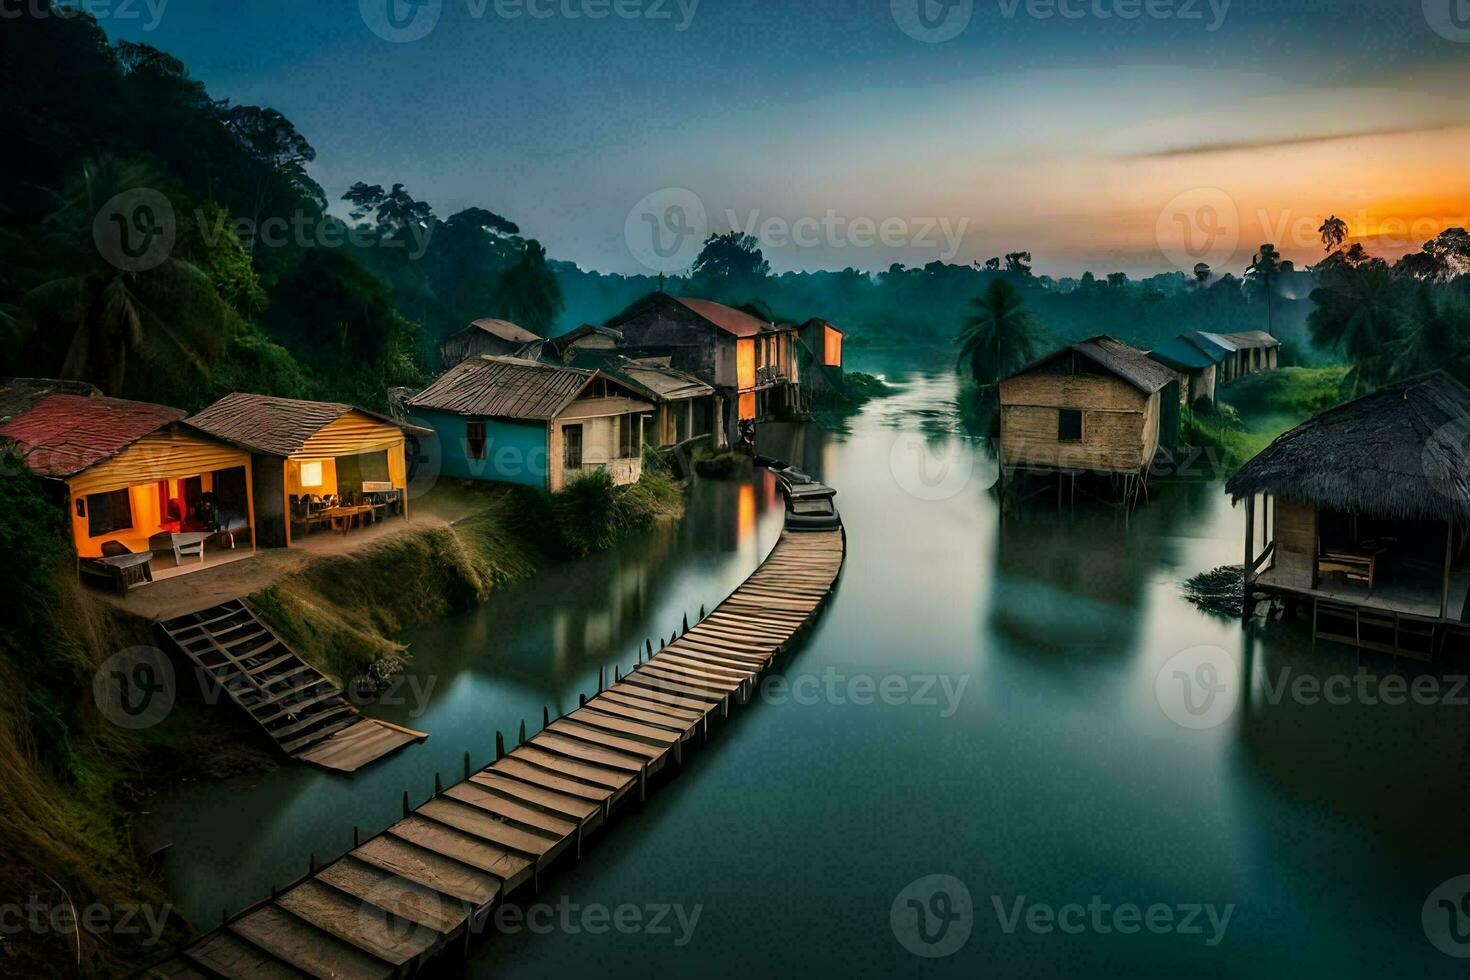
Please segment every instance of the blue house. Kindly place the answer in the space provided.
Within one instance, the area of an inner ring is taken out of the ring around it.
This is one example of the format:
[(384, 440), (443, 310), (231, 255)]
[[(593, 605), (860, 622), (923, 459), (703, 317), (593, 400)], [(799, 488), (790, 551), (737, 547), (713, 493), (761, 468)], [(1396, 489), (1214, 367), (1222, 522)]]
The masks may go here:
[(580, 473), (599, 469), (607, 471), (616, 485), (639, 480), (645, 421), (656, 408), (630, 388), (601, 372), (506, 356), (476, 355), (462, 361), (405, 403), (415, 423), (433, 429), (443, 476), (528, 485), (555, 492)]

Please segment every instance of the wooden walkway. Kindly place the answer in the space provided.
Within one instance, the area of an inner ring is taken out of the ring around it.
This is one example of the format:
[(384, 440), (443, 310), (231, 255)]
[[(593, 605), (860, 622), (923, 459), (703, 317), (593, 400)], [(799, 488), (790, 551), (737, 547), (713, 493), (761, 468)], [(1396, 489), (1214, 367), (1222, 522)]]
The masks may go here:
[(650, 776), (681, 761), (686, 742), (708, 736), (710, 718), (749, 698), (760, 675), (829, 596), (845, 557), (844, 531), (786, 531), (761, 566), (713, 611), (596, 695), (506, 752), (497, 733), (497, 761), (473, 772), (466, 755), (464, 780), (443, 788), (436, 773), (434, 796), (412, 811), (405, 794), (403, 819), (364, 842), (339, 859), (310, 873), (196, 941), (149, 976), (186, 978), (391, 977), (413, 974), (443, 948), (480, 932), (497, 903), (566, 852), (580, 856), (585, 836), (602, 826), (616, 806), (648, 796)]
[(328, 769), (349, 773), (411, 742), (422, 740), (426, 734), (362, 716), (335, 683), (300, 658), (238, 598), (216, 606), (164, 621), (159, 628), (186, 655), (207, 682), (219, 686), (239, 708), (248, 714), (281, 752), (293, 758)]

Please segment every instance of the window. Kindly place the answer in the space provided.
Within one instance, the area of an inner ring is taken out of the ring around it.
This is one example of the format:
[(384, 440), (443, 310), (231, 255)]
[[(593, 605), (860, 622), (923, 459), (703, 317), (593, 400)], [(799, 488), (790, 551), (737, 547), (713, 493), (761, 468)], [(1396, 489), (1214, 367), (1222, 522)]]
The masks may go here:
[(564, 469), (575, 470), (582, 468), (582, 444), (583, 428), (582, 424), (562, 426), (562, 431), (564, 447)]
[(1072, 409), (1061, 409), (1059, 412), (1058, 441), (1065, 442), (1080, 442), (1083, 437), (1083, 420), (1081, 411)]
[(481, 421), (471, 421), (466, 423), (466, 449), (468, 457), (474, 459), (484, 459), (486, 455), (486, 436), (485, 423)]
[(86, 507), (89, 537), (97, 537), (132, 528), (133, 524), (132, 520), (129, 490), (123, 489), (110, 492), (86, 495)]
[(617, 417), (619, 451), (617, 455), (621, 458), (632, 458), (638, 456), (641, 450), (641, 417), (633, 414), (625, 414)]
[(842, 363), (842, 334), (830, 326), (825, 326), (823, 339), (824, 345), (824, 364), (828, 366), (840, 367)]
[(321, 460), (310, 460), (300, 462), (300, 485), (304, 488), (320, 488), (323, 484), (323, 464)]

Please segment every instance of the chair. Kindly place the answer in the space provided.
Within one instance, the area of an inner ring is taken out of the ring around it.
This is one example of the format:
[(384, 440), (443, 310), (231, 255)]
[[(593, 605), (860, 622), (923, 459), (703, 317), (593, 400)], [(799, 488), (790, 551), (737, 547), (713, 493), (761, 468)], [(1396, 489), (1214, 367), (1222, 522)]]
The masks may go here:
[(107, 541), (101, 545), (102, 557), (97, 559), (88, 558), (82, 559), (79, 568), (82, 579), (107, 586), (124, 595), (131, 588), (153, 582), (150, 563), (154, 553), (150, 551), (134, 553), (119, 541)]
[(181, 564), (183, 557), (193, 557), (197, 556), (202, 564), (204, 560), (204, 536), (197, 533), (181, 534), (175, 533), (170, 536), (176, 564)]

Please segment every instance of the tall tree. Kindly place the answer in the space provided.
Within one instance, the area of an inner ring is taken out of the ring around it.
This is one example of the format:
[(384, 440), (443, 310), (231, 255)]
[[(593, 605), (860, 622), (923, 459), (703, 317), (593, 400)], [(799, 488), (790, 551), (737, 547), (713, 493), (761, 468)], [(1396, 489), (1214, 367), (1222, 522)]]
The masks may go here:
[(1280, 254), (1273, 244), (1267, 243), (1260, 246), (1247, 271), (1247, 281), (1258, 284), (1265, 297), (1267, 312), (1267, 333), (1274, 336), (1273, 310), (1273, 297), (1276, 279), (1282, 270)]
[(1407, 320), (1400, 306), (1393, 276), (1385, 262), (1375, 259), (1357, 266), (1341, 264), (1323, 273), (1320, 286), (1310, 294), (1315, 306), (1308, 318), (1308, 329), (1314, 343), (1321, 348), (1341, 351), (1355, 366), (1355, 389), (1364, 385), (1376, 386), (1388, 378), (1392, 366), (1391, 347), (1406, 330)]
[(1349, 230), (1346, 221), (1331, 214), (1318, 229), (1325, 252), (1332, 252), (1339, 248), (1345, 240)]
[(692, 271), (697, 277), (742, 280), (758, 279), (769, 274), (770, 267), (759, 246), (759, 241), (756, 237), (733, 230), (727, 233), (708, 236), (693, 264)]
[(958, 339), (960, 347), (958, 366), (967, 371), (983, 387), (989, 387), (1035, 358), (1039, 330), (1019, 291), (1005, 279), (996, 279), (990, 283), (982, 294), (971, 301), (972, 313), (964, 324)]
[(519, 259), (501, 278), (496, 295), (496, 314), (514, 322), (542, 336), (548, 335), (557, 317), (565, 305), (558, 280), (548, 267), (544, 247), (536, 240), (528, 240)]

